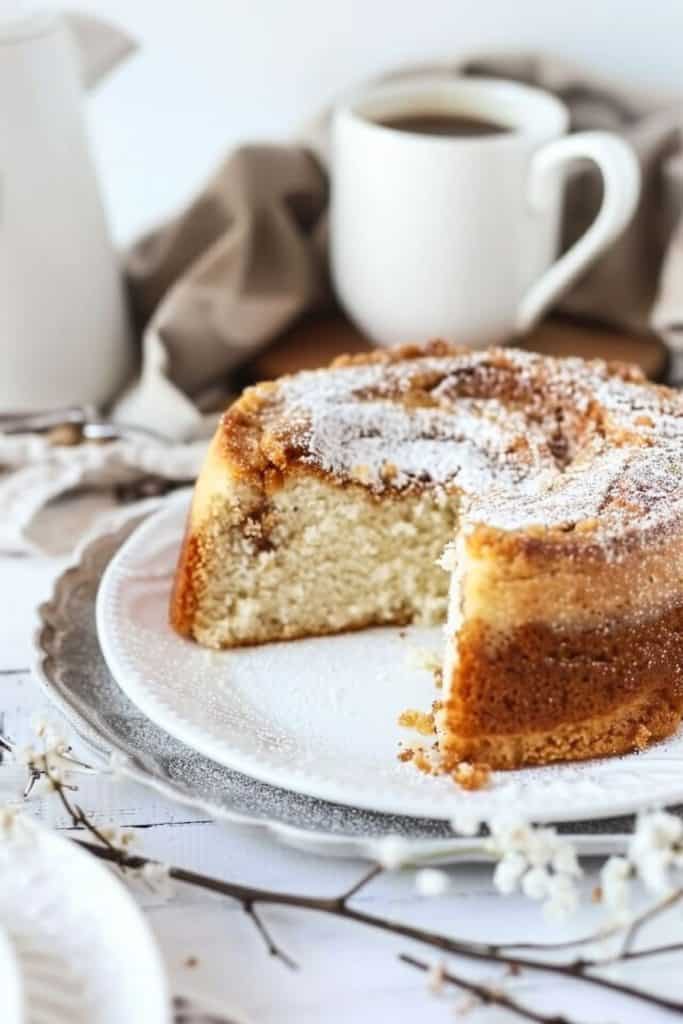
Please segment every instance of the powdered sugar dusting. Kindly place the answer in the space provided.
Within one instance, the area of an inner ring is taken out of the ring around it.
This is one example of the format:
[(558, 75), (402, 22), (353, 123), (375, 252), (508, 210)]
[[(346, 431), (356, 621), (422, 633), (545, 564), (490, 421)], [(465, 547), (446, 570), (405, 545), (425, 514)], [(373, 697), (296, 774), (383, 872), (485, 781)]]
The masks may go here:
[(651, 524), (679, 512), (683, 499), (683, 399), (675, 392), (649, 384), (623, 369), (617, 370), (600, 361), (551, 358), (511, 349), (438, 356), (430, 355), (393, 362), (360, 364), (298, 374), (280, 383), (280, 424), (301, 460), (344, 479), (360, 481), (376, 492), (437, 485), (463, 494), (472, 501), (472, 515), (479, 521), (511, 531), (533, 525), (555, 527), (597, 517), (608, 533), (626, 521)]

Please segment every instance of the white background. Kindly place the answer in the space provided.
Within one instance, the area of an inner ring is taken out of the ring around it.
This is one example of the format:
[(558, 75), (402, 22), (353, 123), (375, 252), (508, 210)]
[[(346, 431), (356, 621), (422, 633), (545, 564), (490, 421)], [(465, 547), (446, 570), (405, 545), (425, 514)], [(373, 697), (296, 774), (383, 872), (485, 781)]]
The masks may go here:
[(677, 0), (479, 0), (157, 0), (85, 0), (72, 6), (109, 19), (128, 29), (141, 42), (142, 51), (112, 75), (89, 101), (89, 121), (115, 238), (122, 241), (185, 200), (236, 140), (284, 139), (315, 110), (351, 84), (388, 67), (429, 58), (505, 50), (550, 52), (584, 64), (591, 69), (649, 87), (683, 90), (683, 3)]

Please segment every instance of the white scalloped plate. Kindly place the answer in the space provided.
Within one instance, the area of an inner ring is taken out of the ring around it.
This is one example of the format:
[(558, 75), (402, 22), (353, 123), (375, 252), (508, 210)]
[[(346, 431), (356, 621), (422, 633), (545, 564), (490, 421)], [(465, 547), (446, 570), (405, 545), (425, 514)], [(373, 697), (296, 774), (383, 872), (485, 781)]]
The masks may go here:
[[(4, 933), (0, 948), (0, 1020), (5, 1024), (40, 1021), (44, 1024), (86, 1024), (95, 1020), (101, 1024), (169, 1024), (170, 1003), (162, 960), (148, 924), (129, 893), (109, 868), (72, 842), (23, 817), (8, 830), (0, 832), (0, 918)], [(4, 974), (11, 957), (11, 977)]]
[(427, 777), (397, 759), (398, 743), (415, 737), (397, 726), (397, 716), (406, 708), (428, 708), (436, 695), (430, 673), (413, 666), (416, 647), (440, 648), (440, 629), (382, 629), (212, 653), (177, 636), (169, 627), (167, 613), (172, 578), (189, 502), (185, 495), (144, 522), (118, 552), (104, 573), (97, 600), (98, 635), (108, 666), (129, 698), (160, 727), (209, 758), (266, 782), (334, 802), (388, 813), (451, 819), (464, 810), (486, 819), (517, 804), (534, 821), (575, 821), (630, 813), (654, 804), (669, 805), (683, 800), (683, 733), (642, 753), (619, 758), (496, 774), (489, 789), (463, 793), (446, 778)]

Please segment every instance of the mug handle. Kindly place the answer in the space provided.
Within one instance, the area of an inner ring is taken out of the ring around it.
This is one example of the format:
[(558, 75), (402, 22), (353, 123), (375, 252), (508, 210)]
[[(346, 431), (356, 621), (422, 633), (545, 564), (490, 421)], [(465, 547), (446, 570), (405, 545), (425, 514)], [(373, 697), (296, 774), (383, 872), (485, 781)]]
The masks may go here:
[(533, 327), (543, 313), (574, 281), (595, 258), (616, 239), (629, 222), (635, 210), (640, 194), (640, 168), (632, 148), (619, 137), (608, 132), (590, 131), (565, 136), (541, 147), (532, 158), (528, 186), (528, 201), (534, 211), (541, 214), (548, 206), (555, 191), (557, 175), (564, 164), (577, 159), (589, 159), (599, 167), (603, 181), (603, 199), (597, 216), (585, 233), (532, 285), (520, 302), (515, 319), (515, 333), (524, 333)]

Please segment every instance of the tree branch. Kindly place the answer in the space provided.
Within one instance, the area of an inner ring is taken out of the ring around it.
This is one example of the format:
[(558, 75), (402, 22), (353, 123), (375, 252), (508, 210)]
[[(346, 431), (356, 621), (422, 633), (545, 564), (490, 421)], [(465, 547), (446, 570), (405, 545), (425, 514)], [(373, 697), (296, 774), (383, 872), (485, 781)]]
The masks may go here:
[(622, 957), (630, 952), (634, 942), (643, 927), (660, 914), (669, 909), (677, 903), (683, 898), (683, 889), (678, 889), (668, 895), (660, 901), (644, 911), (633, 920), (626, 931), (622, 945), (620, 956)]
[[(368, 914), (349, 906), (338, 898), (311, 897), (306, 895), (275, 892), (223, 881), (179, 868), (171, 867), (168, 875), (177, 881), (200, 887), (236, 900), (242, 904), (280, 905), (321, 912), (425, 944), (441, 951), (477, 961), (500, 963), (506, 966), (553, 974), (578, 981), (639, 1000), (674, 1012), (683, 1013), (683, 1003), (587, 972), (588, 968), (599, 967), (599, 963), (576, 961), (564, 964), (526, 958), (506, 953), (494, 944), (484, 944), (452, 939), (447, 936)], [(139, 869), (147, 863), (155, 863), (146, 858), (120, 851), (112, 852), (87, 841), (73, 840), (103, 859), (116, 862), (121, 866)]]
[[(177, 867), (168, 867), (167, 872), (171, 879), (228, 897), (238, 902), (250, 917), (261, 935), (270, 953), (292, 968), (297, 965), (277, 945), (255, 910), (256, 905), (279, 905), (320, 912), (419, 942), (432, 948), (475, 961), (496, 963), (511, 968), (554, 974), (636, 999), (672, 1012), (683, 1013), (683, 1002), (645, 991), (591, 972), (595, 969), (634, 957), (625, 947), (621, 954), (607, 961), (579, 959), (565, 963), (522, 957), (509, 951), (515, 947), (492, 944), (469, 942), (366, 913), (349, 905), (349, 900), (383, 870), (376, 864), (341, 896), (329, 898), (277, 892), (220, 880)], [(97, 842), (73, 839), (98, 858), (117, 864), (122, 869), (139, 870), (149, 864), (159, 863), (142, 856), (133, 855), (111, 843), (105, 835), (90, 822), (82, 809), (69, 800), (59, 779), (50, 776), (54, 788), (74, 825), (84, 827)], [(640, 915), (632, 925), (627, 938), (630, 942), (640, 927), (683, 897), (683, 890), (678, 891)], [(549, 1018), (550, 1024), (568, 1024), (561, 1018)], [(540, 1018), (540, 1024), (548, 1024), (548, 1019)]]
[(293, 970), (299, 970), (299, 964), (292, 958), (276, 943), (267, 927), (254, 908), (253, 903), (248, 901), (243, 903), (243, 908), (246, 914), (249, 916), (263, 940), (268, 952), (271, 956), (281, 960), (287, 967)]
[[(465, 978), (461, 975), (456, 975), (451, 971), (443, 970), (440, 975), (444, 982), (455, 986), (473, 995), (484, 1004), (500, 1006), (535, 1024), (574, 1024), (569, 1018), (561, 1015), (545, 1015), (523, 1005), (502, 990), (479, 984)], [(430, 972), (430, 965), (407, 954), (400, 954), (399, 959), (403, 962), (424, 972)]]
[(344, 893), (339, 898), (340, 905), (344, 905), (355, 895), (364, 888), (384, 870), (380, 864), (375, 865)]

